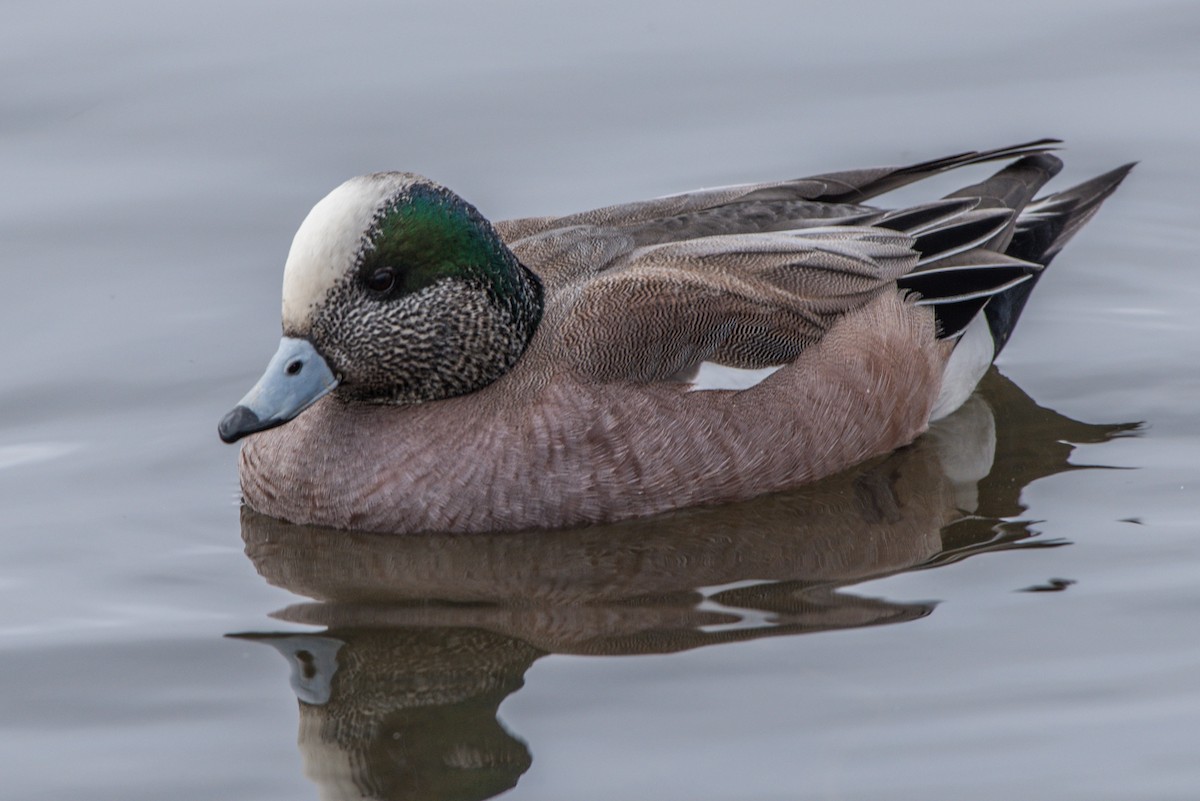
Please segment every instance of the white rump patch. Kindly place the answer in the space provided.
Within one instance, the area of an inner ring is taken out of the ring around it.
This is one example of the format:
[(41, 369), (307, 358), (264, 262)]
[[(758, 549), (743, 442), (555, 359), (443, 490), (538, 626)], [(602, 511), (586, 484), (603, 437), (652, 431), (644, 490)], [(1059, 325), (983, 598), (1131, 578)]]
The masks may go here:
[(372, 223), (379, 207), (390, 197), (406, 185), (419, 180), (418, 176), (405, 173), (379, 173), (350, 179), (336, 188), (315, 205), (297, 230), (285, 264), (283, 284), (282, 314), (285, 331), (305, 331), (312, 308), (321, 302), (329, 291), (356, 263), (365, 233)]
[(738, 391), (748, 389), (759, 384), (784, 366), (780, 365), (757, 369), (735, 368), (711, 362), (702, 362), (694, 375), (688, 382), (690, 386), (687, 391), (729, 390)]
[(995, 354), (995, 345), (985, 314), (980, 312), (965, 329), (948, 361), (942, 377), (942, 386), (930, 416), (930, 422), (943, 418), (957, 410), (971, 395), (991, 364)]

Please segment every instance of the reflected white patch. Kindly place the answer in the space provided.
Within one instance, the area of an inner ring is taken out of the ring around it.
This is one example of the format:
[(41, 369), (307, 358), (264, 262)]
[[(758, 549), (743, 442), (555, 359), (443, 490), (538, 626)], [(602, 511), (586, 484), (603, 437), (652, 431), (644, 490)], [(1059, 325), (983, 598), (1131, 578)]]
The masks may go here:
[(929, 418), (931, 422), (949, 415), (961, 406), (973, 392), (991, 364), (996, 348), (984, 313), (979, 313), (966, 328), (948, 361), (942, 377), (942, 386)]
[(757, 385), (782, 368), (784, 365), (755, 369), (736, 368), (709, 362), (701, 362), (695, 376), (690, 379), (688, 391), (730, 390), (737, 391), (745, 390)]
[(994, 463), (996, 446), (995, 420), (990, 408), (981, 396), (973, 395), (957, 411), (932, 425), (926, 435), (934, 442), (943, 471), (954, 487), (957, 507), (964, 511), (973, 513), (978, 510), (978, 483), (990, 473)]
[(17, 445), (0, 446), (0, 469), (5, 469), (47, 461), (62, 457), (80, 449), (81, 445), (73, 443), (61, 443), (50, 442), (46, 443), (29, 443)]
[(303, 331), (312, 308), (323, 300), (331, 287), (356, 264), (363, 242), (363, 236), (373, 223), (376, 212), (387, 199), (404, 187), (419, 180), (418, 176), (406, 173), (379, 173), (350, 179), (332, 191), (314, 206), (297, 230), (285, 264), (283, 284), (282, 313), (285, 330)]
[(723, 585), (699, 588), (699, 592), (704, 595), (704, 599), (695, 607), (697, 611), (711, 612), (732, 617), (731, 622), (698, 626), (699, 630), (706, 633), (713, 633), (726, 631), (771, 628), (778, 625), (778, 615), (758, 609), (729, 606), (714, 600), (712, 596), (726, 591), (774, 583), (751, 580), (744, 580)]

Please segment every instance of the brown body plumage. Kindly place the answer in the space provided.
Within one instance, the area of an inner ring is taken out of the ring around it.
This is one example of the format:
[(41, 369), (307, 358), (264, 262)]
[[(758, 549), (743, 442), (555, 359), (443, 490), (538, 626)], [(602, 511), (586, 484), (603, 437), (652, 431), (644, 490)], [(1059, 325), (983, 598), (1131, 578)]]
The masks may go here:
[(819, 478), (912, 441), (926, 426), (948, 347), (935, 345), (932, 313), (890, 296), (843, 318), (826, 339), (763, 384), (741, 392), (685, 392), (685, 385), (593, 382), (551, 360), (553, 330), (538, 331), (527, 355), (506, 376), (475, 393), (430, 403), (401, 406), (350, 404), (330, 396), (285, 426), (258, 434), (242, 450), (243, 491), (248, 503), (263, 514), (320, 525), (380, 531), (480, 531), (563, 526), (633, 517), (685, 506), (742, 499)]

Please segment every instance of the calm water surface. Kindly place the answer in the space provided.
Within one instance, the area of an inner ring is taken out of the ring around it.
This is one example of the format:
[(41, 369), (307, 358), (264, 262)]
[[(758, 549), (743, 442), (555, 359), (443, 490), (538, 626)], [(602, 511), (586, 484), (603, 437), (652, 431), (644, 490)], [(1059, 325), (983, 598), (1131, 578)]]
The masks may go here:
[[(1200, 274), (1197, 269), (1200, 162), (1200, 7), (1174, 2), (951, 3), (912, 4), (503, 2), (470, 9), (429, 2), (336, 5), (13, 2), (0, 31), (0, 240), (3, 244), (0, 381), (0, 770), (6, 799), (444, 798), (883, 799), (1192, 799), (1200, 795)], [(377, 169), (415, 169), (452, 186), (494, 218), (567, 211), (702, 186), (920, 159), (1049, 135), (1071, 145), (1059, 187), (1136, 158), (1143, 163), (1043, 279), (1000, 366), (970, 405), (911, 448), (811, 488), (742, 505), (572, 533), (393, 540), (283, 526), (238, 509), (235, 451), (217, 442), (215, 423), (257, 376), (276, 344), (281, 266), (294, 228), (314, 201), (347, 176)]]

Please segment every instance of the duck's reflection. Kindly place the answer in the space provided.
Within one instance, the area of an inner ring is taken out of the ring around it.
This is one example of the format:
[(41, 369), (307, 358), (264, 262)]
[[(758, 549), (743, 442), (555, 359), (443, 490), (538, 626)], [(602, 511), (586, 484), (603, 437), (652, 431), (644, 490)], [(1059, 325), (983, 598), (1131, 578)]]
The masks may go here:
[(324, 634), (246, 635), (273, 645), (292, 665), (292, 684), (300, 703), (299, 744), (308, 777), (320, 788), (322, 799), (485, 799), (513, 787), (532, 762), (525, 744), (510, 734), (496, 717), (500, 702), (522, 686), (524, 672), (543, 652), (514, 638), (474, 628), (430, 627), (335, 626)]
[(994, 370), (968, 405), (909, 448), (807, 488), (739, 504), (585, 529), (478, 537), (449, 536), (385, 537), (288, 525), (244, 509), (241, 523), (247, 553), (267, 581), (315, 600), (279, 611), (279, 618), (326, 627), (321, 634), (243, 634), (272, 645), (290, 661), (301, 711), (300, 743), (308, 773), (327, 798), (483, 799), (512, 787), (531, 762), (528, 750), (497, 721), (497, 706), (521, 685), (528, 666), (545, 653), (630, 655), (669, 652), (746, 639), (902, 622), (928, 615), (934, 605), (862, 597), (843, 590), (845, 586), (907, 570), (936, 566), (979, 552), (1042, 545), (1024, 523), (1003, 521), (1021, 515), (1020, 491), (1035, 479), (1075, 468), (1067, 462), (1074, 444), (1104, 442), (1137, 426), (1081, 424), (1038, 406)]

